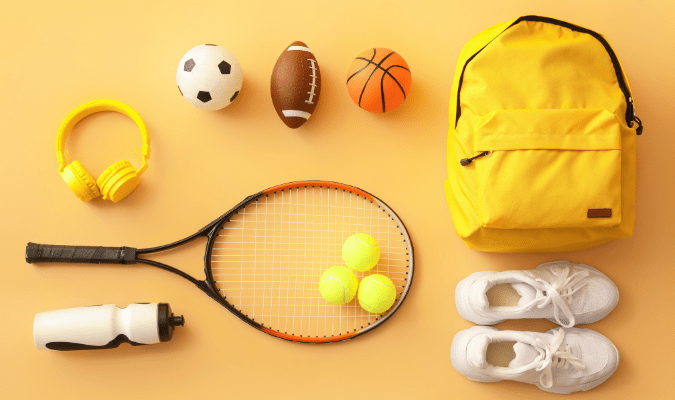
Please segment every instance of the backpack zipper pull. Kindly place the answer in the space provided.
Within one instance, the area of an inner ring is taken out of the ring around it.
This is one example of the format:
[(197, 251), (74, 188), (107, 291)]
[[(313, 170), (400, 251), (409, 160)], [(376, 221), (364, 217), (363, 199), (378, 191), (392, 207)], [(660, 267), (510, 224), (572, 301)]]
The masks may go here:
[(629, 97), (628, 104), (628, 113), (632, 115), (633, 119), (634, 120), (630, 121), (629, 127), (632, 128), (634, 124), (632, 123), (637, 122), (638, 125), (636, 129), (636, 135), (640, 136), (643, 132), (643, 126), (641, 120), (635, 115), (634, 102), (632, 97)]
[(465, 166), (469, 164), (474, 160), (480, 157), (486, 156), (489, 157), (492, 155), (493, 151), (485, 151), (473, 157), (469, 158), (465, 158), (460, 160), (460, 165)]
[(634, 116), (634, 121), (637, 122), (638, 125), (636, 129), (636, 135), (641, 135), (643, 132), (643, 126), (641, 120), (636, 116)]

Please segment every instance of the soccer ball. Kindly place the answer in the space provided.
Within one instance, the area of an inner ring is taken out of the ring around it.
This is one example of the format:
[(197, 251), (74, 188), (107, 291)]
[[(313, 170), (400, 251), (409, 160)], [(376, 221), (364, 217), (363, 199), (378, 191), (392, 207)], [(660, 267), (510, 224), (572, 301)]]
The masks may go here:
[(204, 110), (216, 110), (226, 107), (234, 101), (240, 92), (243, 81), (243, 76), (240, 64), (234, 55), (228, 50), (220, 46), (209, 44), (203, 44), (190, 49), (181, 59), (177, 69), (176, 79), (180, 93), (189, 104)]

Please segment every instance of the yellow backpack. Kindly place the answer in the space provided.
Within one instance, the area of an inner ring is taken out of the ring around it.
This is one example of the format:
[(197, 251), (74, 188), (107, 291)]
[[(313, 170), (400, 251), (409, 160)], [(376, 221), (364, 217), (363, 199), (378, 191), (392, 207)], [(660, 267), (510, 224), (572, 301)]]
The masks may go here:
[(636, 135), (642, 134), (642, 124), (635, 115), (631, 90), (618, 58), (605, 38), (596, 32), (555, 19), (537, 16), (524, 16), (487, 29), (470, 40), (461, 51), (454, 79), (450, 107), (450, 130), (448, 140), (448, 178), (445, 183), (445, 190), (455, 227), (459, 235), (470, 248), (489, 252), (536, 252), (576, 250), (600, 244), (616, 238), (628, 238), (632, 233), (635, 217)]

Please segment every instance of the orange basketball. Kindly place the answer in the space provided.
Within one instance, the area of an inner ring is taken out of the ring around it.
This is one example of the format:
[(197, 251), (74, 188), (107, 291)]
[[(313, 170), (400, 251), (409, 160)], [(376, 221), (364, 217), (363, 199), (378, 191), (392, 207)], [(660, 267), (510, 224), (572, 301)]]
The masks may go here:
[(364, 109), (371, 112), (380, 113), (392, 110), (402, 104), (410, 91), (411, 83), (411, 74), (407, 63), (399, 54), (394, 51), (384, 48), (374, 48), (366, 51), (357, 56), (349, 68), (347, 82), (347, 87), (350, 95), (354, 102)]

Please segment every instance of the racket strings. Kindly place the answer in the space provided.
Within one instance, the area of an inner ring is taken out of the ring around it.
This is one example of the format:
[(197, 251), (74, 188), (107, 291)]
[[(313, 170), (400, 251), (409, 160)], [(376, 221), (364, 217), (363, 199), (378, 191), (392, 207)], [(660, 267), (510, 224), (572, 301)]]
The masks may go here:
[(328, 303), (319, 293), (319, 280), (322, 273), (332, 265), (343, 265), (341, 254), (342, 245), (347, 238), (356, 233), (368, 233), (378, 241), (381, 249), (380, 263), (367, 273), (356, 273), (359, 279), (376, 272), (388, 276), (397, 288), (397, 303), (409, 287), (410, 246), (397, 219), (385, 205), (345, 190), (318, 186), (313, 187), (298, 187), (268, 194), (249, 204), (223, 225), (214, 243), (211, 258), (211, 269), (217, 288), (225, 299), (249, 318), (266, 327), (287, 334), (304, 337), (336, 336), (366, 328), (382, 317), (378, 314), (371, 314), (360, 307), (356, 298), (348, 304), (339, 306)]

